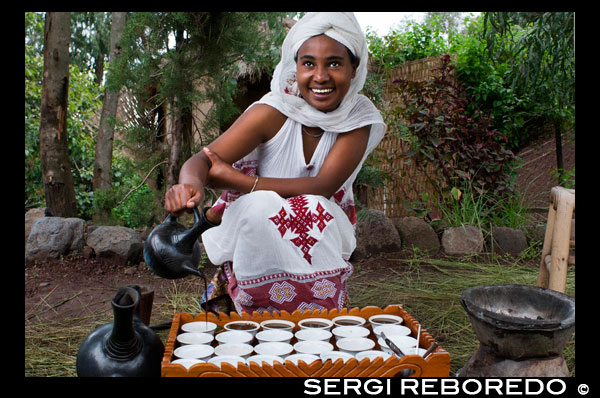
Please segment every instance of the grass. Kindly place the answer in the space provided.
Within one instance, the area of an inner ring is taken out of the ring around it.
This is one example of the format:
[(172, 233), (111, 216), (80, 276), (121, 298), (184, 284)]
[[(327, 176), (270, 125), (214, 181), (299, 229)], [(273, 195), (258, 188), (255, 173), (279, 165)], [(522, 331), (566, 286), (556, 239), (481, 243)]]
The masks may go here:
[[(76, 359), (79, 348), (84, 339), (97, 327), (113, 321), (112, 309), (108, 303), (107, 308), (102, 311), (78, 318), (70, 318), (59, 321), (49, 322), (41, 322), (32, 311), (26, 314), (25, 329), (25, 377), (76, 377)], [(166, 302), (157, 303), (153, 304), (151, 324), (153, 324), (171, 320), (175, 312), (183, 312), (198, 313), (200, 307), (198, 298), (203, 290), (203, 286), (197, 286), (196, 280), (186, 279), (177, 282), (173, 281), (172, 287), (166, 292)], [(164, 343), (167, 341), (169, 330), (164, 330), (156, 332)]]
[(25, 323), (25, 377), (76, 377), (76, 358), (79, 347), (84, 339), (95, 327), (112, 321), (112, 312), (104, 311), (81, 318), (72, 318), (57, 322)]
[[(472, 286), (508, 283), (535, 285), (537, 281), (537, 268), (529, 265), (523, 265), (521, 261), (508, 261), (504, 258), (491, 257), (491, 261), (478, 259), (449, 259), (429, 258), (418, 255), (409, 258), (387, 259), (397, 263), (399, 267), (391, 267), (383, 274), (371, 268), (359, 267), (349, 281), (350, 297), (354, 306), (374, 305), (384, 307), (389, 304), (403, 304), (405, 308), (451, 355), (450, 375), (454, 375), (465, 363), (476, 350), (479, 344), (466, 314), (458, 300), (461, 293)], [(77, 352), (82, 341), (96, 327), (112, 321), (112, 309), (107, 310), (84, 317), (67, 319), (60, 322), (35, 322), (25, 319), (25, 377), (76, 377), (75, 365)], [(173, 283), (166, 295), (166, 301), (157, 303), (153, 307), (151, 323), (155, 324), (171, 319), (175, 312), (201, 313), (198, 300), (204, 287), (195, 280), (183, 279)], [(575, 339), (574, 334), (563, 353), (571, 374), (575, 376)], [(570, 267), (567, 283), (567, 294), (574, 296), (575, 267)], [(169, 330), (157, 332), (165, 343)]]
[[(476, 351), (479, 344), (467, 315), (459, 301), (460, 294), (467, 289), (474, 286), (510, 283), (516, 284), (537, 285), (537, 268), (527, 265), (522, 265), (518, 261), (508, 262), (503, 259), (493, 262), (478, 262), (474, 260), (457, 260), (417, 258), (398, 259), (398, 269), (389, 269), (386, 276), (379, 279), (361, 278), (350, 279), (350, 292), (353, 306), (400, 304), (451, 354), (451, 375), (455, 374)], [(575, 339), (574, 334), (563, 353), (571, 374), (575, 376)], [(566, 294), (574, 296), (574, 285), (575, 275), (574, 268), (569, 268)]]

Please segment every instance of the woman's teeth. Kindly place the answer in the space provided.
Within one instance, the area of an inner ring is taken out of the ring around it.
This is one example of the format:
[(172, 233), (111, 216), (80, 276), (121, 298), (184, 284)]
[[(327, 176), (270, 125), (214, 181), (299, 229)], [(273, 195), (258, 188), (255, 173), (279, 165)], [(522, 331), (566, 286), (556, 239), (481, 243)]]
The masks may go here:
[(329, 93), (333, 91), (333, 89), (318, 89), (314, 88), (311, 90), (315, 93), (320, 94), (325, 94)]

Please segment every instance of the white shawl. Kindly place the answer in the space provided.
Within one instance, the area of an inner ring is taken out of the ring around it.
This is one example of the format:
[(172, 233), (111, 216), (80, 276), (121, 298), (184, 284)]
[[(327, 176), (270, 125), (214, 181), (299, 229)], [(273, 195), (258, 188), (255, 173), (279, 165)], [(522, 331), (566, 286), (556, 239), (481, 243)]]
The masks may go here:
[[(288, 117), (310, 127), (318, 127), (326, 131), (340, 133), (351, 131), (366, 125), (372, 125), (370, 141), (379, 142), (385, 133), (385, 125), (379, 112), (368, 98), (357, 93), (363, 88), (367, 73), (368, 50), (364, 34), (353, 13), (345, 12), (314, 12), (308, 13), (291, 28), (283, 42), (281, 60), (275, 69), (271, 84), (271, 91), (255, 103), (267, 104), (277, 109)], [(324, 34), (345, 45), (360, 61), (348, 92), (337, 109), (326, 113), (318, 110), (304, 100), (299, 94), (296, 79), (296, 63), (294, 59), (299, 48), (309, 38), (320, 34)]]

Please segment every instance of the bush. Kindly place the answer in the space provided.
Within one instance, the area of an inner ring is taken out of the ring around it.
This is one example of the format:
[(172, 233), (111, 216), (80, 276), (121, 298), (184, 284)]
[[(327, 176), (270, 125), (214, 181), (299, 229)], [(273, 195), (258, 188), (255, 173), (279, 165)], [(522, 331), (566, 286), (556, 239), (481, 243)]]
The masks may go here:
[(470, 103), (466, 110), (469, 116), (478, 109), (490, 115), (495, 129), (501, 132), (508, 139), (508, 146), (511, 150), (516, 151), (529, 143), (536, 134), (536, 126), (535, 105), (527, 95), (517, 93), (507, 81), (510, 68), (507, 62), (494, 61), (487, 55), (486, 42), (483, 38), (483, 19), (479, 17), (471, 21), (467, 26), (466, 34), (455, 36), (454, 53), (456, 57), (456, 75), (466, 90)]
[(440, 55), (448, 52), (452, 52), (454, 32), (446, 34), (439, 18), (434, 17), (427, 23), (418, 23), (410, 22), (405, 30), (393, 30), (386, 36), (382, 38), (367, 29), (366, 36), (371, 59), (388, 74), (393, 68), (406, 62)]
[(142, 187), (135, 191), (122, 203), (113, 209), (112, 215), (130, 228), (134, 228), (144, 226), (149, 226), (156, 222), (158, 218), (164, 213), (162, 207), (157, 204), (154, 193), (146, 183)]
[[(118, 177), (123, 183), (114, 184), (109, 191), (102, 190), (94, 192), (94, 213), (98, 215), (105, 214), (109, 214), (108, 218), (102, 219), (96, 221), (101, 224), (126, 226), (132, 228), (152, 225), (161, 219), (164, 214), (164, 210), (161, 204), (156, 200), (156, 195), (147, 184), (141, 184), (141, 178), (136, 174), (130, 176)], [(113, 181), (117, 178), (113, 177)]]
[(512, 167), (515, 160), (514, 154), (503, 146), (507, 144), (507, 138), (492, 128), (489, 117), (478, 111), (471, 117), (465, 115), (465, 110), (469, 104), (464, 91), (458, 83), (452, 81), (454, 67), (450, 65), (450, 55), (445, 55), (439, 70), (439, 76), (429, 80), (418, 82), (413, 82), (401, 79), (395, 81), (395, 90), (400, 98), (392, 116), (405, 124), (411, 137), (412, 147), (405, 155), (412, 158), (418, 167), (423, 167), (428, 163), (435, 164), (443, 182), (437, 186), (440, 199), (448, 196), (442, 192), (455, 187), (471, 186), (476, 196), (487, 193), (500, 198), (512, 191)]

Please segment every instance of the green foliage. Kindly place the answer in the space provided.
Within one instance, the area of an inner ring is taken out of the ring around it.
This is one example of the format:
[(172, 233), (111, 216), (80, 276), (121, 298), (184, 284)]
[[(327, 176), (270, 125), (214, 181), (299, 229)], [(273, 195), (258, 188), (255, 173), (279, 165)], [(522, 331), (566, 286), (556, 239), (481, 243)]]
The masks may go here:
[(44, 19), (40, 14), (32, 13), (25, 13), (26, 30), (25, 59), (25, 206), (41, 206), (44, 200), (44, 191), (41, 176), (41, 166), (39, 158), (39, 131), (42, 84), (43, 68), (43, 58), (38, 38), (43, 36)]
[(551, 172), (552, 176), (555, 177), (562, 176), (562, 182), (561, 186), (568, 189), (575, 189), (575, 166), (573, 166), (572, 170), (564, 169), (556, 169)]
[(526, 195), (515, 190), (509, 195), (499, 197), (486, 192), (480, 194), (474, 191), (470, 181), (464, 181), (461, 187), (453, 187), (438, 202), (438, 207), (442, 213), (444, 222), (447, 226), (456, 227), (464, 225), (473, 225), (482, 230), (487, 230), (489, 226), (497, 226), (521, 229), (525, 227), (527, 220), (527, 211), (524, 200)]
[(456, 36), (455, 52), (456, 56), (456, 75), (466, 90), (470, 100), (470, 104), (466, 110), (467, 114), (471, 114), (476, 110), (480, 110), (490, 115), (495, 128), (507, 137), (508, 145), (511, 150), (516, 150), (526, 145), (539, 131), (539, 124), (531, 123), (537, 121), (535, 110), (535, 102), (531, 100), (527, 92), (518, 93), (507, 80), (510, 68), (507, 62), (495, 61), (486, 56), (486, 42), (482, 40), (484, 27), (482, 17), (470, 20), (465, 35)]
[(538, 118), (556, 121), (563, 125), (570, 125), (574, 123), (575, 101), (575, 85), (574, 12), (485, 12), (483, 16), (484, 29), (482, 35), (485, 40), (487, 53), (494, 64), (507, 64), (506, 72), (503, 76), (508, 86), (519, 96), (529, 96), (534, 107), (533, 112)]
[(384, 186), (386, 179), (386, 175), (380, 171), (377, 167), (375, 167), (369, 162), (365, 161), (355, 180), (355, 184), (367, 186), (374, 188), (380, 187)]
[(527, 221), (526, 215), (527, 215), (524, 201), (524, 197), (517, 194), (500, 199), (497, 203), (497, 211), (491, 213), (490, 215), (488, 224), (496, 226), (507, 227), (516, 229), (520, 229), (524, 227)]
[[(279, 49), (285, 35), (282, 18), (286, 13), (189, 12), (185, 13), (169, 12), (154, 13), (146, 12), (135, 12), (129, 18), (120, 43), (122, 51), (118, 61), (111, 65), (106, 87), (113, 89), (125, 87), (133, 99), (137, 119), (121, 123), (118, 127), (125, 140), (128, 149), (134, 152), (139, 160), (135, 167), (139, 171), (147, 170), (168, 158), (169, 147), (165, 144), (166, 120), (176, 117), (190, 115), (198, 110), (200, 104), (211, 103), (210, 109), (199, 110), (205, 118), (199, 126), (196, 119), (185, 132), (179, 166), (193, 153), (197, 152), (220, 134), (221, 126), (242, 111), (234, 105), (234, 98), (239, 90), (237, 78), (247, 72), (254, 74), (273, 69), (279, 57)], [(160, 185), (154, 195), (163, 197), (164, 186)], [(200, 143), (191, 139), (197, 132), (201, 135)], [(165, 176), (161, 174), (158, 180), (163, 182)]]
[(519, 90), (532, 92), (532, 96), (551, 108), (558, 108), (574, 106), (574, 81), (575, 77), (574, 38), (574, 12), (532, 12), (526, 13), (504, 12), (484, 13), (486, 47), (492, 59), (509, 59), (511, 67), (509, 77), (511, 85)]
[(132, 228), (151, 225), (157, 221), (164, 211), (157, 201), (154, 194), (147, 184), (143, 184), (141, 188), (133, 192), (125, 201), (114, 208), (112, 214), (119, 222)]
[[(370, 98), (378, 109), (382, 111), (385, 121), (388, 126), (388, 133), (397, 134), (410, 141), (410, 135), (404, 123), (397, 118), (394, 110), (387, 109), (385, 86), (392, 69), (406, 62), (423, 58), (437, 56), (451, 51), (456, 30), (448, 25), (440, 15), (431, 15), (427, 22), (421, 24), (410, 22), (406, 28), (392, 30), (387, 36), (381, 37), (367, 29), (366, 37), (373, 68), (371, 68), (363, 89), (363, 94)], [(398, 171), (391, 167), (395, 155), (383, 160), (380, 154), (374, 152), (367, 159), (357, 177), (356, 185), (375, 187), (379, 186), (392, 178), (392, 174)]]
[[(430, 218), (429, 215), (432, 210), (430, 204), (432, 200), (432, 195), (427, 192), (421, 192), (419, 197), (417, 200), (405, 202), (405, 206), (408, 212), (413, 215), (419, 218)], [(431, 224), (432, 223), (438, 220), (431, 220)]]
[(43, 54), (44, 26), (45, 21), (44, 18), (44, 13), (34, 12), (25, 12), (25, 36), (26, 52), (29, 52), (30, 56)]
[[(109, 87), (116, 88), (124, 86), (143, 99), (148, 98), (147, 91), (150, 87), (157, 87), (155, 103), (177, 97), (180, 109), (189, 109), (194, 104), (208, 99), (226, 101), (229, 106), (236, 87), (234, 78), (239, 70), (241, 59), (247, 67), (260, 69), (268, 65), (273, 65), (278, 55), (279, 45), (283, 39), (281, 20), (282, 13), (244, 13), (222, 12), (162, 13), (139, 12), (131, 15), (122, 38), (122, 56), (111, 70), (115, 73), (108, 82)], [(275, 33), (267, 34), (258, 27), (262, 24), (269, 26)], [(181, 45), (176, 49), (173, 44), (173, 37), (179, 37)], [(203, 79), (205, 84), (199, 86), (199, 79)]]
[(87, 219), (92, 217), (91, 208), (92, 210), (93, 194), (92, 184), (95, 153), (95, 137), (96, 127), (90, 122), (94, 119), (94, 115), (100, 111), (102, 104), (100, 99), (101, 89), (91, 80), (89, 75), (80, 72), (77, 66), (70, 64), (69, 81), (68, 119), (67, 126), (69, 141), (69, 155), (72, 168), (78, 212), (80, 217)]
[(445, 193), (440, 199), (438, 207), (442, 213), (445, 224), (449, 227), (458, 227), (466, 225), (471, 225), (481, 229), (487, 224), (490, 217), (497, 211), (497, 207), (489, 195), (483, 194), (479, 194), (473, 190), (470, 181), (464, 180), (461, 189), (453, 186), (450, 191)]
[(438, 188), (441, 198), (445, 196), (441, 190), (463, 186), (467, 181), (477, 196), (487, 192), (500, 198), (512, 190), (510, 177), (515, 158), (513, 153), (505, 148), (506, 138), (491, 127), (489, 117), (477, 112), (473, 117), (466, 116), (464, 111), (468, 104), (468, 99), (459, 84), (453, 83), (451, 77), (454, 68), (450, 64), (450, 56), (444, 56), (439, 76), (430, 80), (415, 82), (400, 79), (396, 81), (395, 90), (400, 99), (394, 111), (394, 116), (407, 125), (410, 134), (413, 138), (411, 150), (404, 154), (414, 160), (418, 167), (422, 167), (429, 163), (437, 167), (443, 182)]
[[(76, 65), (82, 71), (97, 74), (101, 74), (104, 68), (104, 64), (108, 57), (110, 44), (111, 13), (103, 12), (71, 12), (71, 33), (70, 56), (70, 63)], [(103, 76), (96, 76), (96, 81), (101, 82)]]
[(439, 16), (432, 16), (427, 23), (409, 23), (405, 30), (394, 29), (388, 35), (382, 38), (376, 35), (373, 31), (367, 30), (366, 35), (370, 56), (378, 65), (389, 73), (391, 69), (408, 61), (416, 60), (429, 57), (437, 56), (445, 53), (452, 52), (453, 42), (453, 37), (456, 33), (452, 28), (448, 34), (447, 28)]
[[(135, 173), (120, 171), (123, 170), (131, 170), (134, 162), (130, 159), (124, 159), (116, 163), (121, 167), (117, 167), (113, 176), (113, 184), (109, 190), (97, 190), (94, 194), (94, 198), (93, 209), (95, 214), (109, 214), (107, 219), (98, 219), (97, 223), (112, 225), (121, 225), (133, 228), (151, 225), (159, 221), (164, 214), (164, 210), (157, 199), (154, 193), (146, 183), (142, 184), (142, 179)], [(108, 212), (104, 211), (99, 210), (108, 210)]]
[[(69, 154), (79, 217), (90, 220), (94, 212), (94, 203), (92, 184), (95, 153), (95, 137), (98, 116), (102, 103), (101, 99), (103, 91), (94, 81), (94, 76), (81, 70), (75, 65), (69, 65), (69, 87), (67, 123)], [(25, 45), (25, 207), (44, 206), (45, 200), (40, 159), (39, 134), (40, 113), (43, 73), (43, 58), (37, 37), (43, 37), (44, 15), (36, 13), (26, 13), (26, 33), (28, 38)], [(113, 163), (113, 185), (122, 187), (124, 177), (131, 169), (122, 156), (114, 154)]]
[[(571, 125), (574, 119), (573, 91), (574, 85), (574, 71), (572, 16), (568, 13), (501, 13), (481, 17), (464, 19), (465, 30), (444, 32), (443, 27), (430, 24), (412, 25), (407, 29), (382, 38), (367, 31), (370, 52), (375, 62), (371, 71), (382, 77), (383, 83), (373, 78), (374, 85), (366, 92), (376, 98), (383, 88), (391, 70), (416, 57), (424, 57), (450, 53), (461, 90), (453, 92), (449, 87), (409, 87), (408, 83), (395, 88), (408, 105), (404, 109), (382, 106), (389, 134), (395, 134), (413, 145), (407, 161), (419, 164), (426, 160), (436, 164), (446, 183), (436, 196), (447, 211), (453, 210), (482, 215), (482, 222), (515, 227), (523, 223), (524, 208), (521, 197), (514, 189), (517, 161), (510, 151), (516, 151), (537, 138), (548, 120), (560, 119)], [(408, 205), (415, 214), (426, 215), (432, 198), (426, 197)], [(467, 192), (460, 201), (450, 201), (452, 188)], [(574, 168), (572, 172), (561, 170), (570, 176), (565, 184), (574, 184)]]
[[(561, 119), (568, 124), (574, 124), (574, 34), (572, 13), (486, 13), (476, 18), (468, 17), (464, 19), (464, 30), (459, 32), (455, 24), (434, 13), (429, 13), (427, 20), (421, 24), (411, 23), (404, 30), (396, 29), (383, 38), (367, 30), (369, 50), (376, 66), (372, 70), (387, 77), (392, 69), (410, 60), (450, 53), (455, 61), (456, 75), (465, 89), (470, 102), (464, 112), (471, 117), (480, 111), (490, 116), (493, 127), (507, 138), (509, 149), (515, 151), (525, 146), (539, 135), (543, 125), (549, 120)], [(399, 133), (404, 127), (391, 125), (392, 130)]]
[[(91, 217), (92, 194), (91, 185), (93, 174), (93, 163), (95, 155), (95, 145), (94, 128), (90, 122), (101, 106), (100, 96), (102, 91), (91, 79), (87, 74), (83, 73), (74, 65), (69, 66), (69, 83), (67, 124), (68, 144), (75, 189), (78, 212), (81, 217), (86, 218)], [(45, 200), (44, 195), (40, 158), (39, 135), (40, 111), (42, 90), (43, 64), (43, 56), (38, 53), (35, 48), (26, 44), (25, 59), (25, 201), (25, 206), (43, 206)], [(30, 15), (30, 21), (36, 21), (37, 30), (42, 28), (38, 14)]]

